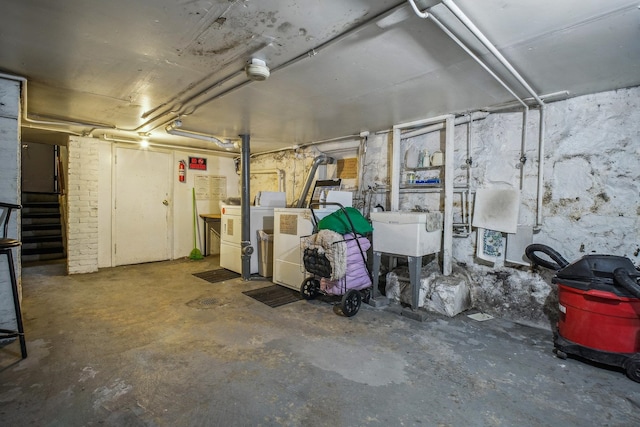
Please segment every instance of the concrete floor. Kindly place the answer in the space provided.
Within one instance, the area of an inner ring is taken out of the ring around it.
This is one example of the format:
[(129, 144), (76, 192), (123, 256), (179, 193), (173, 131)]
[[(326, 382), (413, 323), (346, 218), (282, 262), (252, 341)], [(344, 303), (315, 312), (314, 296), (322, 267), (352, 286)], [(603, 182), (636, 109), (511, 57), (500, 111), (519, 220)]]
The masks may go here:
[(575, 360), (559, 360), (552, 354), (552, 333), (495, 319), (479, 323), (463, 315), (453, 319), (431, 314), (423, 323), (408, 319), (389, 310), (364, 306), (356, 316), (347, 318), (336, 315), (329, 303), (300, 301), (273, 309), (240, 293), (246, 290), (267, 286), (271, 282), (234, 280), (212, 284), (191, 275), (217, 267), (215, 257), (200, 261), (184, 260), (104, 269), (94, 274), (65, 276), (62, 263), (23, 269), (24, 311), (29, 358), (20, 362), (17, 341), (0, 349), (0, 425), (76, 426), (95, 425), (130, 426), (414, 426), (640, 426), (640, 384), (627, 379), (623, 372), (592, 366)]

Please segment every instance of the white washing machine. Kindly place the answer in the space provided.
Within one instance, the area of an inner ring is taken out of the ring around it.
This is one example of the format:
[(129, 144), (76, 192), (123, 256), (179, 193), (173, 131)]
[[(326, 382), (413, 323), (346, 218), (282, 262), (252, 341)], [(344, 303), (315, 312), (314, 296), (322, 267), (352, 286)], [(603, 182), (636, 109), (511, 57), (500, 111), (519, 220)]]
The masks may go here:
[[(303, 280), (310, 275), (304, 269), (300, 244), (300, 237), (313, 234), (313, 227), (311, 210), (307, 208), (274, 208), (274, 227), (273, 256), (274, 260), (272, 281), (276, 283), (292, 289), (299, 290)], [(322, 209), (314, 210), (316, 217), (320, 219), (335, 211), (338, 207), (329, 207)]]
[[(241, 206), (235, 205), (222, 205), (221, 210), (220, 245), (220, 266), (229, 270), (242, 274), (241, 241), (242, 227), (241, 210)], [(258, 251), (257, 230), (274, 230), (274, 207), (268, 207), (250, 206), (250, 241), (254, 251), (251, 256), (250, 269), (250, 274), (258, 273), (259, 269)]]

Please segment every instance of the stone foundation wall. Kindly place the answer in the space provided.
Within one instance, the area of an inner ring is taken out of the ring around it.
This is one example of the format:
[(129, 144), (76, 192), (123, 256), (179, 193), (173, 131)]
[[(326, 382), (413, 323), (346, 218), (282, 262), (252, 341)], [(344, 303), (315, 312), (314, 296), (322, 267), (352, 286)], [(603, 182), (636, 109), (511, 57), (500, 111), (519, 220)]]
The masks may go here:
[[(590, 252), (628, 256), (636, 266), (640, 264), (640, 88), (636, 87), (568, 99), (547, 105), (545, 117), (544, 181), (541, 225), (533, 237), (533, 242), (550, 245), (571, 262)], [(519, 189), (521, 198), (518, 224), (536, 227), (537, 208), (538, 144), (540, 113), (534, 109), (529, 112), (526, 126), (527, 140), (522, 151), (523, 114), (519, 112), (494, 113), (482, 120), (474, 121), (469, 134), (469, 124), (457, 125), (455, 131), (455, 186), (469, 186), (473, 190), (484, 187), (509, 187)], [(494, 315), (546, 327), (553, 323), (557, 304), (554, 287), (550, 282), (552, 271), (533, 271), (528, 267), (499, 263), (493, 266), (476, 260), (476, 233), (473, 227), (468, 235), (454, 238), (453, 245), (454, 262), (468, 270), (472, 283), (472, 296), (475, 307)], [(361, 200), (366, 210), (379, 204), (388, 209), (389, 203), (391, 133), (383, 132), (370, 135), (367, 142)], [(442, 209), (443, 197), (438, 192), (429, 194), (404, 190), (400, 196), (400, 210), (410, 210), (415, 208)], [(432, 152), (444, 149), (444, 132), (435, 132), (402, 141), (403, 151), (413, 147)], [(454, 204), (454, 222), (464, 222), (461, 196), (456, 196)], [(290, 156), (270, 155), (281, 165), (288, 160), (287, 170), (294, 170), (296, 163)], [(425, 177), (438, 176), (440, 171), (424, 172)], [(466, 151), (470, 134), (472, 147), (471, 152)], [(471, 158), (471, 168), (466, 162)]]

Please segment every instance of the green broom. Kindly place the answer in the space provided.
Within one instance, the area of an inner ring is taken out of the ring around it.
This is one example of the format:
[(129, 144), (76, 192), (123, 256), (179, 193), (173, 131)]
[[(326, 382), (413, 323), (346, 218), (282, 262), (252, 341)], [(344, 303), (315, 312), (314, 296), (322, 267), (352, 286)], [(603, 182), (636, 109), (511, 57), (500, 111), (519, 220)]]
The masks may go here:
[(194, 247), (189, 256), (190, 260), (200, 260), (204, 259), (203, 255), (197, 246), (196, 235), (197, 220), (196, 217), (197, 216), (196, 211), (196, 207), (195, 188), (192, 188), (192, 199), (193, 203), (192, 207), (193, 213), (193, 235)]

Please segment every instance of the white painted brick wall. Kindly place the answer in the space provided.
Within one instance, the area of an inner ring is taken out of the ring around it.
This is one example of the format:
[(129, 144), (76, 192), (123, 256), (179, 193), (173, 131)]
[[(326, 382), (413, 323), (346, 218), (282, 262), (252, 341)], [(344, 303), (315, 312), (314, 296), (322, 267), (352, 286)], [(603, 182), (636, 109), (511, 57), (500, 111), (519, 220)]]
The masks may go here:
[(98, 177), (99, 161), (97, 140), (90, 138), (71, 137), (68, 144), (67, 187), (68, 194), (67, 201), (67, 268), (68, 274), (73, 274), (94, 272), (98, 270)]
[[(20, 182), (19, 178), (20, 162), (20, 143), (18, 139), (18, 125), (20, 93), (20, 82), (0, 78), (0, 158), (3, 165), (0, 169), (0, 200), (9, 203), (20, 204)], [(16, 329), (15, 316), (7, 259), (4, 255), (0, 257), (0, 327), (11, 329)], [(19, 224), (18, 215), (13, 211), (7, 236), (15, 238), (19, 236)], [(21, 273), (19, 249), (13, 249), (14, 262), (20, 291), (20, 277)]]

